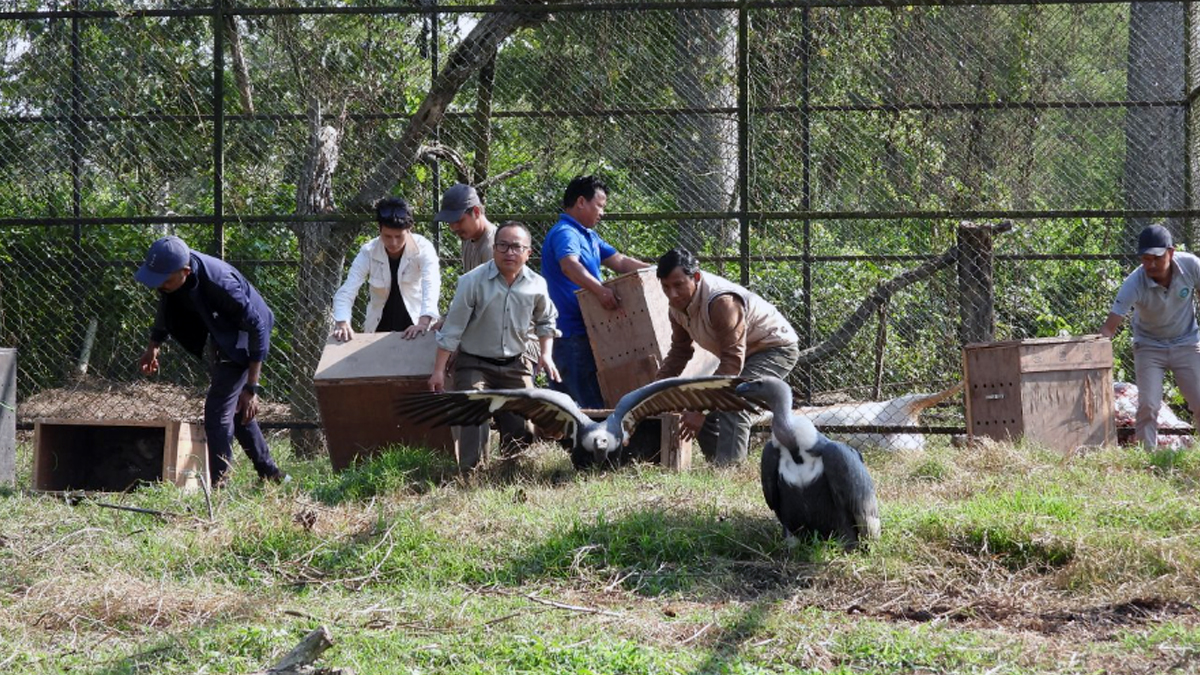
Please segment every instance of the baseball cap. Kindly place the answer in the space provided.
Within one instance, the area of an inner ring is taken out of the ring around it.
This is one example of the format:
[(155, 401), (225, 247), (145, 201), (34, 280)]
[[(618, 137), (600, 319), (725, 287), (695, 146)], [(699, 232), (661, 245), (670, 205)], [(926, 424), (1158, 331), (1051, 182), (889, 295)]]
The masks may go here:
[(180, 238), (176, 236), (167, 236), (159, 239), (152, 244), (147, 253), (145, 261), (135, 274), (135, 280), (147, 286), (157, 289), (165, 282), (168, 277), (183, 268), (189, 266), (191, 259), (191, 251), (189, 246)]
[(482, 204), (474, 187), (463, 183), (458, 183), (447, 189), (443, 196), (441, 202), (441, 210), (434, 216), (434, 222), (443, 222), (452, 223), (458, 221), (467, 209), (477, 206), (481, 206)]
[(1170, 231), (1162, 225), (1150, 225), (1141, 231), (1138, 238), (1138, 256), (1147, 255), (1160, 256), (1165, 254), (1167, 250), (1173, 248), (1173, 240)]

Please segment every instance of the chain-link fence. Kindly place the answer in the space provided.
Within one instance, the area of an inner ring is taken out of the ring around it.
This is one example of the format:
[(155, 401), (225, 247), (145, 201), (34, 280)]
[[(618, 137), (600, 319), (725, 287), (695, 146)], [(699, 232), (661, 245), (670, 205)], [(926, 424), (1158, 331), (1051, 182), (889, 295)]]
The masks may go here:
[[(1193, 2), (930, 2), (907, 6), (879, 1), (433, 4), (303, 0), (6, 0), (0, 13), (0, 345), (20, 348), (19, 417), (199, 415), (202, 364), (168, 347), (162, 374), (150, 384), (135, 373), (153, 311), (154, 296), (131, 275), (150, 241), (169, 232), (240, 267), (275, 309), (277, 324), (265, 373), (269, 422), (296, 427), (318, 423), (310, 380), (329, 326), (330, 298), (355, 246), (372, 234), (368, 205), (387, 193), (404, 195), (424, 217), (419, 228), (439, 246), (447, 282), (456, 276), (457, 239), (430, 222), (442, 189), (458, 179), (480, 186), (491, 221), (516, 218), (531, 224), (537, 247), (572, 175), (599, 172), (611, 186), (603, 236), (624, 252), (650, 261), (675, 244), (695, 249), (708, 269), (745, 284), (780, 307), (800, 333), (808, 357), (792, 378), (804, 404), (820, 405), (944, 392), (960, 379), (963, 341), (1094, 332), (1131, 265), (1130, 238), (1147, 222), (1165, 219), (1186, 247), (1194, 242), (1196, 44)], [(995, 222), (1004, 218), (1016, 227), (994, 238), (994, 274), (970, 292), (955, 264), (944, 265), (878, 302), (862, 305), (882, 283), (937, 258), (957, 245), (960, 221)], [(1127, 338), (1119, 338), (1115, 377), (1132, 379)], [(919, 421), (888, 415), (844, 420), (844, 424), (911, 424)], [(962, 426), (953, 412), (939, 424)]]

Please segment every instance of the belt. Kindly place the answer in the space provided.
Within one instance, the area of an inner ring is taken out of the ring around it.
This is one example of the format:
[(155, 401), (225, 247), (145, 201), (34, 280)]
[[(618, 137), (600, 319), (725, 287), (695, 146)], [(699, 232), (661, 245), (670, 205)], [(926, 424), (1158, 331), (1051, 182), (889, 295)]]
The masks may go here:
[(494, 358), (477, 355), (465, 352), (460, 350), (461, 355), (470, 357), (497, 366), (508, 366), (520, 359), (522, 355), (518, 355), (510, 357), (498, 358)]

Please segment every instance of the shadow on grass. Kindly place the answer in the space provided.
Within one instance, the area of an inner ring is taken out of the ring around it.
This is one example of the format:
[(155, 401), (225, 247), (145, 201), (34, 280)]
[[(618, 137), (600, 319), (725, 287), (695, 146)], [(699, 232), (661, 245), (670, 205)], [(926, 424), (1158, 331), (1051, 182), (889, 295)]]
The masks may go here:
[(825, 542), (812, 542), (788, 551), (783, 545), (775, 521), (741, 514), (730, 515), (682, 510), (642, 510), (629, 512), (614, 520), (601, 519), (594, 523), (577, 523), (561, 531), (549, 533), (543, 541), (530, 547), (496, 573), (496, 581), (517, 586), (533, 578), (562, 578), (594, 574), (616, 577), (625, 589), (649, 597), (676, 593), (707, 594), (744, 600), (808, 585), (834, 548)]
[(322, 503), (333, 505), (349, 502), (364, 501), (376, 496), (397, 491), (405, 491), (420, 494), (457, 477), (457, 467), (452, 457), (423, 449), (415, 449), (402, 446), (394, 446), (362, 460), (315, 486), (312, 491), (313, 497)]

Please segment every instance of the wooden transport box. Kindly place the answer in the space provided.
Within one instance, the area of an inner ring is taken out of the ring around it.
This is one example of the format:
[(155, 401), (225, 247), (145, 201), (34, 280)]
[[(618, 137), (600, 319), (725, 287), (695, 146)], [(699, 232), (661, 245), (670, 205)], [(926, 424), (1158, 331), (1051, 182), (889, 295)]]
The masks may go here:
[(359, 457), (368, 456), (389, 445), (402, 444), (447, 451), (454, 455), (457, 447), (449, 427), (420, 424), (395, 411), (396, 394), (425, 390), (434, 365), (437, 349), (433, 332), (427, 333), (413, 340), (404, 340), (400, 333), (359, 333), (350, 341), (341, 344), (331, 339), (326, 345), (314, 376), (319, 406), (332, 466), (339, 471), (348, 467)]
[(11, 348), (0, 349), (0, 486), (11, 486), (15, 484), (16, 405), (16, 350)]
[(1111, 372), (1113, 362), (1111, 341), (1097, 336), (1086, 336), (968, 344), (963, 351), (967, 430), (970, 436), (984, 436), (1000, 440), (1015, 439), (1019, 437), (1067, 452), (1085, 445), (1101, 445), (1115, 443), (1115, 418)]
[(201, 487), (201, 481), (207, 480), (209, 472), (207, 447), (202, 424), (171, 420), (130, 420), (45, 419), (35, 421), (34, 440), (33, 489), (40, 490), (126, 491), (141, 482), (167, 481), (187, 490)]
[[(616, 277), (603, 284), (615, 291), (622, 301), (618, 311), (606, 311), (594, 295), (582, 289), (576, 291), (596, 363), (601, 393), (607, 406), (613, 407), (624, 394), (652, 382), (670, 347), (671, 330), (668, 312), (669, 306), (652, 266)], [(694, 355), (681, 375), (687, 376), (711, 375), (720, 363), (716, 356), (696, 346)]]

